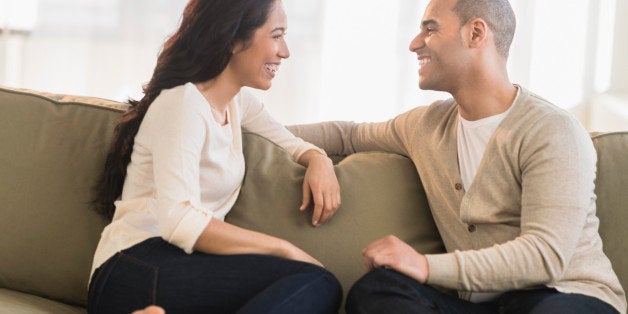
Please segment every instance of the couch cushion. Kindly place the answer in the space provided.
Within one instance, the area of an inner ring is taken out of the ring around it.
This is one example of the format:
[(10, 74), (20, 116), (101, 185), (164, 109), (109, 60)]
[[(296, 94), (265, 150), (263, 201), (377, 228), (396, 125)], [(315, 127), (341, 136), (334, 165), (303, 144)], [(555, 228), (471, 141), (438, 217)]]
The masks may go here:
[(81, 307), (72, 306), (50, 300), (32, 295), (10, 290), (0, 288), (0, 313), (23, 314), (86, 314), (86, 309)]
[(93, 254), (102, 230), (107, 221), (88, 206), (94, 181), (102, 167), (115, 122), (124, 106), (118, 103), (92, 98), (70, 98), (66, 96), (39, 95), (24, 91), (0, 89), (0, 187), (0, 231), (0, 287), (24, 292), (82, 306), (86, 305), (87, 283)]
[(628, 237), (628, 228), (626, 228), (626, 217), (628, 213), (628, 132), (616, 132), (593, 136), (593, 142), (596, 147), (598, 158), (596, 184), (597, 206), (597, 214), (600, 220), (600, 234), (603, 240), (604, 250), (611, 261), (614, 269), (624, 289), (628, 288), (628, 255), (626, 251), (626, 241)]
[(306, 169), (293, 161), (288, 152), (258, 135), (245, 132), (243, 136), (245, 141), (246, 175), (239, 198), (226, 220), (237, 225), (287, 239), (319, 260), (338, 277), (346, 294), (350, 287), (365, 271), (361, 250), (370, 242), (387, 235), (393, 234), (406, 241), (420, 252), (429, 253), (443, 252), (444, 248), (427, 204), (424, 191), (412, 162), (407, 158), (394, 154), (375, 152), (353, 154), (336, 165), (335, 169), (341, 186), (342, 205), (333, 218), (318, 229), (311, 225), (311, 209), (302, 213), (298, 209), (302, 201), (301, 185)]

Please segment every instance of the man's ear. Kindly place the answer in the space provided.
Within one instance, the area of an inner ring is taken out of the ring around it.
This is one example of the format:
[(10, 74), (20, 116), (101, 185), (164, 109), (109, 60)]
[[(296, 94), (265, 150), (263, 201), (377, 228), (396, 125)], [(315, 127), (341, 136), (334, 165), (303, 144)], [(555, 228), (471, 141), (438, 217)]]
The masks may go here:
[(469, 34), (468, 41), (469, 39), (469, 46), (472, 48), (478, 47), (486, 41), (489, 31), (487, 23), (481, 18), (475, 18), (468, 22)]

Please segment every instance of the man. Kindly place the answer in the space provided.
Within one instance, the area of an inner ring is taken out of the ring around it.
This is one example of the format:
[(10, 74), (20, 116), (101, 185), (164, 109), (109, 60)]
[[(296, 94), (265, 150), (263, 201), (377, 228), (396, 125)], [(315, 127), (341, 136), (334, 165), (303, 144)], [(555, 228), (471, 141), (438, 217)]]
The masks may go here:
[[(626, 313), (625, 294), (602, 248), (595, 208), (594, 184), (596, 161), (595, 150), (587, 133), (571, 115), (510, 81), (506, 69), (507, 59), (515, 28), (515, 16), (507, 0), (431, 0), (421, 23), (421, 30), (409, 47), (419, 57), (419, 88), (449, 92), (454, 98), (414, 109), (387, 122), (370, 124), (339, 122), (291, 127), (296, 135), (317, 143), (330, 153), (349, 154), (357, 151), (382, 150), (406, 155), (412, 159), (422, 180), (433, 215), (448, 252), (444, 254), (424, 255), (392, 235), (369, 244), (363, 251), (369, 272), (356, 283), (349, 293), (346, 306), (349, 313), (531, 313)], [(459, 290), (460, 299), (433, 289), (430, 285)]]

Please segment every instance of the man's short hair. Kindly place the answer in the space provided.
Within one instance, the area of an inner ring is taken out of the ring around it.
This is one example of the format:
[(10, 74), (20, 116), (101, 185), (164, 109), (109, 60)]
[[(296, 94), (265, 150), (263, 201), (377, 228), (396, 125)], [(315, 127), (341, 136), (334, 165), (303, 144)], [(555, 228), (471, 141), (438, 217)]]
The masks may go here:
[(513, 39), (516, 26), (516, 21), (514, 13), (508, 0), (458, 0), (453, 10), (461, 21), (461, 25), (465, 25), (469, 21), (475, 18), (481, 18), (487, 23), (489, 28), (493, 31), (495, 44), (497, 51), (507, 59), (509, 53), (509, 49)]

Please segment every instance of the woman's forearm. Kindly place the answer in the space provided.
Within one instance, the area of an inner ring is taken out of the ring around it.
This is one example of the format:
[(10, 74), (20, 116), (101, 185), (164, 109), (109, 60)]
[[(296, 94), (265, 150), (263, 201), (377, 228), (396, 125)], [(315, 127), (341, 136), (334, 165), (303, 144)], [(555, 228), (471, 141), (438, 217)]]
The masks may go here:
[(212, 219), (197, 240), (194, 246), (194, 250), (206, 253), (223, 255), (238, 254), (261, 254), (285, 257), (289, 242), (272, 236), (239, 227), (216, 219)]
[(322, 263), (288, 241), (258, 232), (238, 227), (234, 225), (216, 219), (212, 219), (197, 240), (193, 250), (211, 254), (224, 255), (247, 254), (255, 254), (270, 255), (314, 264), (323, 267)]

